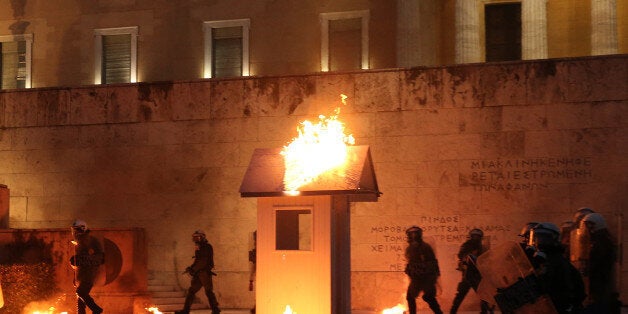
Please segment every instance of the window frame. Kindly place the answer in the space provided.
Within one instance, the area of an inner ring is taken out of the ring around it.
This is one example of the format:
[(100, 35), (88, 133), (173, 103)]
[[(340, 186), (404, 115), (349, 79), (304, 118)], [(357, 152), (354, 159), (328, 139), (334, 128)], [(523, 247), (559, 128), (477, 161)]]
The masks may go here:
[(369, 28), (370, 10), (360, 10), (358, 11), (332, 12), (324, 13), (320, 13), (321, 31), (321, 72), (329, 72), (329, 21), (334, 20), (350, 19), (361, 18), (361, 70), (369, 70)]
[(130, 78), (130, 83), (134, 83), (137, 82), (137, 48), (138, 26), (132, 26), (128, 27), (106, 28), (94, 29), (95, 62), (94, 75), (94, 84), (102, 84), (102, 60), (103, 56), (102, 51), (102, 37), (109, 35), (122, 35), (124, 34), (131, 35), (131, 55)]
[(212, 66), (213, 50), (213, 39), (212, 30), (213, 28), (236, 27), (242, 27), (242, 76), (250, 76), (249, 53), (249, 45), (250, 19), (244, 19), (222, 20), (216, 21), (203, 21), (204, 55), (203, 78), (212, 78), (212, 74), (213, 70)]
[(12, 42), (25, 41), (26, 46), (25, 49), (25, 61), (26, 71), (25, 84), (25, 88), (31, 88), (32, 86), (31, 82), (32, 78), (32, 52), (33, 34), (19, 34), (17, 35), (0, 35), (0, 42)]

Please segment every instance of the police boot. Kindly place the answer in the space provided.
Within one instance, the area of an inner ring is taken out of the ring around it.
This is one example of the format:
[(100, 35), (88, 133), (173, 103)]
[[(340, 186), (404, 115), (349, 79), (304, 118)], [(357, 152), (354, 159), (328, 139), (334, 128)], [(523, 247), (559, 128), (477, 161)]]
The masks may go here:
[(81, 301), (80, 300), (77, 304), (77, 314), (86, 314), (86, 305)]

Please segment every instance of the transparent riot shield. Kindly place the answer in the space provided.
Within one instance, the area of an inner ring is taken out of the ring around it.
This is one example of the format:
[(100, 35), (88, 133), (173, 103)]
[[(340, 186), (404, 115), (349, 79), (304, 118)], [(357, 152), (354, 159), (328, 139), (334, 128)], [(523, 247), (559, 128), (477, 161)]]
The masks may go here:
[(548, 296), (540, 294), (534, 270), (520, 244), (513, 242), (507, 242), (494, 246), (488, 251), (479, 256), (477, 260), (477, 266), (482, 276), (477, 292), (479, 297), (493, 305), (497, 305), (502, 313), (529, 314), (537, 313), (552, 314), (557, 312)]

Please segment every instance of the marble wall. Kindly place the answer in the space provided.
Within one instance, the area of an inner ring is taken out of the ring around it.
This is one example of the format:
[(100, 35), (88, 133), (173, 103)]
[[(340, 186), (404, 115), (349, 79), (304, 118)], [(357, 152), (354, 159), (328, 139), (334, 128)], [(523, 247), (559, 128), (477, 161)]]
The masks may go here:
[[(256, 228), (256, 199), (241, 198), (238, 190), (254, 148), (279, 148), (295, 137), (298, 122), (332, 112), (340, 104), (340, 93), (349, 96), (339, 116), (358, 144), (370, 146), (381, 195), (377, 203), (354, 203), (351, 208), (352, 309), (379, 310), (405, 302), (404, 229), (413, 224), (425, 228), (425, 238), (435, 246), (442, 270), (439, 298), (444, 309), (449, 309), (459, 278), (454, 257), (470, 228), (482, 227), (491, 246), (517, 239), (521, 227), (530, 220), (560, 223), (570, 220), (577, 207), (588, 206), (602, 213), (619, 240), (628, 239), (628, 224), (621, 218), (628, 204), (626, 172), (628, 139), (628, 55), (613, 56), (324, 74), (314, 75), (147, 83), (24, 90), (0, 92), (0, 183), (10, 188), (10, 228), (66, 228), (74, 218), (85, 219), (92, 228), (142, 227), (146, 232), (149, 278), (185, 288), (189, 282), (181, 273), (192, 261), (191, 233), (204, 228), (215, 251), (216, 272), (215, 287), (220, 303), (226, 308), (253, 306), (254, 293), (248, 291), (249, 268), (248, 252), (253, 246), (252, 233)], [(621, 271), (622, 299), (628, 301), (628, 271)], [(471, 292), (462, 309), (477, 307), (477, 298)]]

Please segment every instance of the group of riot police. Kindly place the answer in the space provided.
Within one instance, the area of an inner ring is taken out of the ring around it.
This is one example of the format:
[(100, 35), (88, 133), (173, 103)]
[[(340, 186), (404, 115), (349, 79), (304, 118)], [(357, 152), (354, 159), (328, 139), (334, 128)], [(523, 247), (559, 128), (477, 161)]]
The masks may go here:
[[(75, 271), (74, 284), (77, 296), (77, 314), (86, 314), (87, 307), (95, 314), (104, 313), (102, 309), (89, 294), (96, 281), (100, 265), (104, 264), (105, 258), (103, 249), (98, 239), (91, 235), (86, 223), (81, 220), (75, 220), (71, 228), (75, 253), (70, 259), (70, 264)], [(219, 314), (220, 310), (217, 299), (213, 291), (212, 276), (216, 275), (212, 270), (214, 266), (214, 258), (213, 248), (206, 238), (206, 234), (201, 230), (196, 230), (191, 237), (195, 245), (195, 251), (192, 264), (184, 271), (191, 276), (191, 283), (186, 295), (183, 309), (175, 312), (177, 314), (189, 314), (196, 293), (203, 287), (210, 304), (212, 314)]]
[[(516, 282), (506, 286), (496, 288), (487, 299), (485, 294), (481, 295), (481, 313), (492, 313), (497, 309), (503, 313), (547, 313), (620, 314), (621, 306), (615, 284), (615, 264), (617, 260), (618, 249), (603, 216), (589, 208), (584, 207), (577, 210), (572, 221), (563, 224), (562, 229), (552, 222), (529, 222), (524, 225), (519, 235), (521, 239), (520, 244), (514, 244), (515, 249), (521, 252), (522, 259), (530, 266), (530, 273), (521, 275)], [(405, 254), (407, 262), (405, 272), (410, 280), (406, 295), (410, 314), (416, 314), (416, 299), (422, 291), (422, 298), (434, 313), (443, 313), (436, 298), (436, 288), (440, 270), (432, 247), (423, 240), (421, 227), (413, 226), (406, 230), (408, 244)], [(449, 312), (455, 314), (470, 289), (477, 291), (482, 279), (482, 272), (491, 271), (490, 267), (480, 267), (482, 262), (477, 259), (490, 249), (483, 244), (484, 232), (478, 228), (470, 230), (467, 241), (462, 244), (458, 253), (458, 269), (463, 273)], [(543, 297), (548, 300), (546, 306), (542, 306)]]

